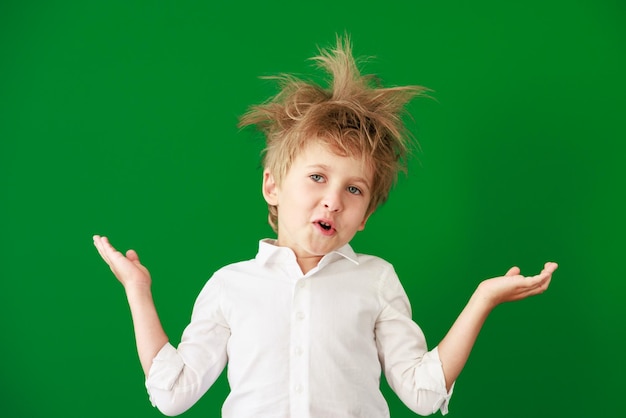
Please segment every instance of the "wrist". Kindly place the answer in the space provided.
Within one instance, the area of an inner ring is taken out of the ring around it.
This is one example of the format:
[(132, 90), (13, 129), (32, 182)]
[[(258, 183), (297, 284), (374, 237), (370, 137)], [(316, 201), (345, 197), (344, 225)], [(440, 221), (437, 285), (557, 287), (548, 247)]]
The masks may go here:
[(124, 289), (128, 298), (136, 298), (144, 296), (152, 297), (151, 285), (146, 283), (129, 283), (124, 285)]
[(483, 281), (477, 288), (473, 294), (470, 301), (479, 306), (481, 310), (484, 310), (487, 314), (491, 312), (499, 303), (498, 302), (489, 291), (486, 290)]

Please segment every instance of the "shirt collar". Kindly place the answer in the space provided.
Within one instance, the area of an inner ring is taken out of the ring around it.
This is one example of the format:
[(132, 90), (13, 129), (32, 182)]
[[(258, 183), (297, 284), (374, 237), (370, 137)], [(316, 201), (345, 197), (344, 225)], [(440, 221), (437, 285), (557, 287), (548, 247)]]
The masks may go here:
[[(289, 261), (296, 262), (295, 254), (290, 248), (278, 246), (275, 244), (277, 240), (271, 239), (264, 239), (259, 242), (259, 249), (256, 257), (256, 261), (263, 265), (273, 262)], [(349, 260), (357, 265), (359, 264), (358, 257), (349, 244), (346, 244), (341, 247), (325, 255), (320, 261), (317, 268), (320, 268), (339, 259), (344, 258)]]

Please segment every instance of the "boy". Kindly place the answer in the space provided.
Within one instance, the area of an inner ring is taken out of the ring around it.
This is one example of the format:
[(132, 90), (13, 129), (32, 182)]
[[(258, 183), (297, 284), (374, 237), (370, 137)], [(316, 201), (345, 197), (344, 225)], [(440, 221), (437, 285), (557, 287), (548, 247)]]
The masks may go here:
[(423, 415), (446, 411), (455, 381), (465, 363), (478, 333), (488, 314), (499, 303), (525, 298), (546, 291), (557, 264), (548, 262), (538, 276), (523, 277), (515, 266), (504, 276), (482, 281), (443, 341), (429, 352), (421, 329), (411, 320), (409, 301), (391, 265), (376, 257), (354, 253), (349, 243), (357, 231), (363, 230), (369, 217), (386, 198), (398, 171), (403, 169), (407, 146), (400, 114), (407, 100), (425, 90), (414, 86), (389, 88), (371, 87), (370, 77), (360, 75), (351, 54), (349, 42), (338, 40), (337, 47), (315, 58), (333, 77), (330, 90), (285, 75), (280, 93), (270, 101), (252, 108), (241, 120), (241, 126), (257, 125), (266, 135), (262, 191), (269, 208), (269, 222), (277, 233), (277, 240), (261, 240), (255, 259), (229, 265), (216, 272), (201, 291), (178, 349), (173, 347), (162, 329), (152, 298), (150, 276), (133, 249), (123, 255), (115, 250), (105, 237), (94, 236), (95, 247), (125, 288), (132, 315), (138, 351), (152, 403), (167, 415), (178, 415), (193, 405), (210, 387), (228, 362), (230, 393), (222, 408), (223, 417), (388, 417), (390, 412), (378, 386), (382, 370), (392, 388), (410, 409)]

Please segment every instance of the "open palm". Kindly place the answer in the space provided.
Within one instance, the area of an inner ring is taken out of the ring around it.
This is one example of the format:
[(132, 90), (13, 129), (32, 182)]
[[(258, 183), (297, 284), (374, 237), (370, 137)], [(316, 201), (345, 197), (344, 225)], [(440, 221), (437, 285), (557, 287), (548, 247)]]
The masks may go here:
[(539, 274), (534, 276), (521, 276), (519, 267), (513, 267), (503, 276), (485, 280), (479, 286), (479, 291), (491, 302), (494, 307), (501, 303), (519, 300), (535, 295), (543, 293), (549, 286), (552, 276), (558, 265), (553, 262), (547, 262)]
[(107, 237), (103, 237), (96, 235), (93, 238), (96, 247), (100, 255), (109, 266), (111, 270), (124, 287), (126, 287), (131, 284), (136, 285), (142, 285), (151, 286), (151, 281), (150, 273), (147, 268), (141, 264), (138, 255), (134, 250), (128, 250), (125, 255), (114, 248), (110, 243)]

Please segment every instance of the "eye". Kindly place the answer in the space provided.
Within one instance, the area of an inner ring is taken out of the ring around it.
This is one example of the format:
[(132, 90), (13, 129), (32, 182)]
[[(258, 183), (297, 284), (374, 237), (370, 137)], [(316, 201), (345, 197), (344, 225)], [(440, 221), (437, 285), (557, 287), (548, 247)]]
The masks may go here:
[(349, 193), (353, 194), (358, 195), (362, 194), (361, 190), (358, 188), (354, 186), (348, 186), (347, 189)]
[(322, 175), (317, 174), (313, 174), (309, 176), (314, 182), (318, 182), (319, 183), (324, 181), (324, 179)]

